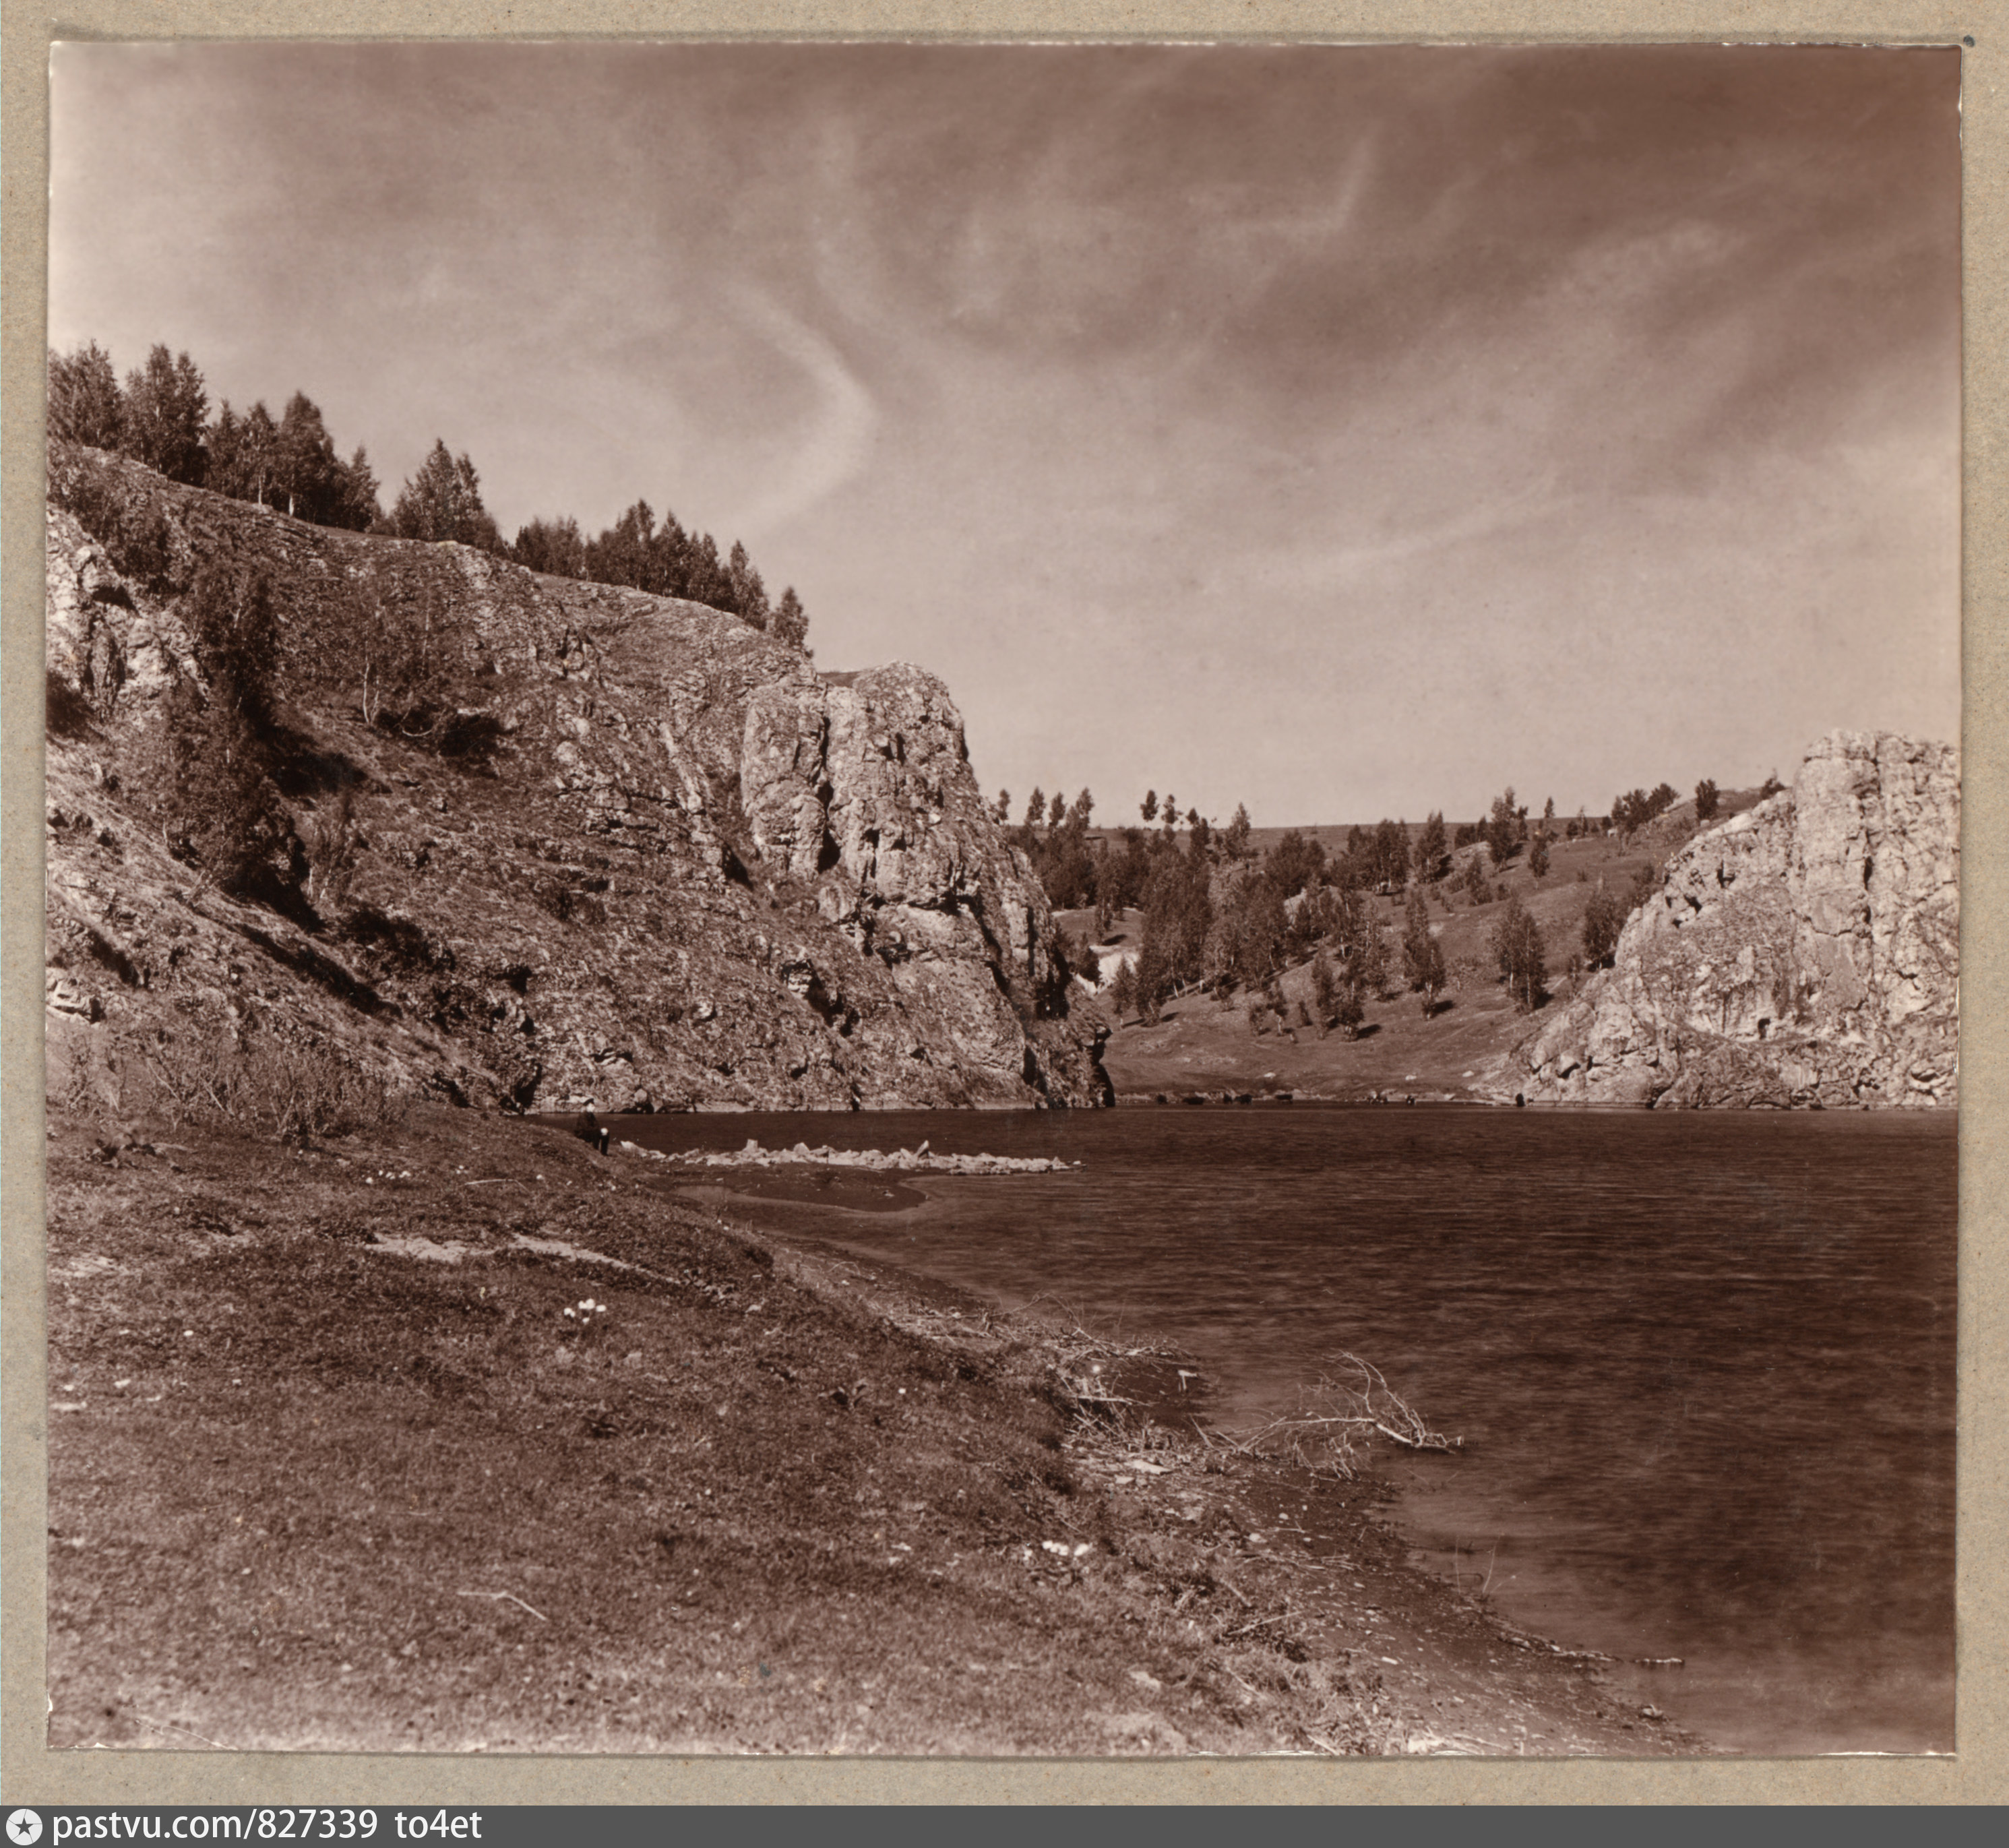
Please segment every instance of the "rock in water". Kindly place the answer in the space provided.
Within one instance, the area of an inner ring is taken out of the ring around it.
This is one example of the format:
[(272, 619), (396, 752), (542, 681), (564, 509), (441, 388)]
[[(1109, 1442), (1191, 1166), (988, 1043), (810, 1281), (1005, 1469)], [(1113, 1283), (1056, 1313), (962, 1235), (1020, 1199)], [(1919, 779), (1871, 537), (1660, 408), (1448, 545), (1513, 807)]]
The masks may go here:
[(1957, 1102), (1960, 789), (1958, 750), (1889, 734), (1836, 731), (1811, 747), (1791, 787), (1691, 842), (1667, 863), (1657, 892), (1626, 923), (1609, 971), (1594, 977), (1578, 997), (1508, 1059), (1504, 1086), (1545, 1101), (1682, 1106), (1932, 1106)]
[[(329, 1049), (348, 1066), (469, 1098), (538, 1109), (831, 1108), (1098, 1104), (1108, 1098), (1097, 1027), (1071, 1017), (1054, 920), (1032, 869), (987, 815), (948, 690), (913, 666), (821, 676), (803, 652), (724, 611), (629, 589), (537, 575), (477, 550), (338, 532), (171, 482), (122, 457), (55, 445), (48, 533), (51, 1094), (116, 1102), (122, 1080), (161, 1067), (162, 1045), (242, 1046), (262, 1037)], [(235, 581), (263, 573), (272, 586), (285, 736), (266, 795), (278, 811), (266, 889), (231, 889), (168, 850), (160, 803), (208, 690), (192, 629), (192, 587), (205, 562), (228, 560)], [(405, 656), (430, 651), (430, 707), (389, 705), (378, 645), (393, 630)]]

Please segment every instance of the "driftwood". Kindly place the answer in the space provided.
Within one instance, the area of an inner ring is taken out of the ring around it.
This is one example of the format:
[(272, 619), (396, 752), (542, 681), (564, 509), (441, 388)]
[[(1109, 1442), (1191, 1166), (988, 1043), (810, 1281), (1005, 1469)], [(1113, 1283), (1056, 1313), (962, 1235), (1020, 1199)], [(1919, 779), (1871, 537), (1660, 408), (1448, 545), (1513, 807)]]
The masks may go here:
[(1376, 1433), (1412, 1452), (1454, 1453), (1462, 1449), (1462, 1440), (1432, 1431), (1421, 1415), (1390, 1387), (1378, 1368), (1352, 1353), (1339, 1357), (1348, 1378), (1324, 1377), (1302, 1393), (1297, 1413), (1274, 1419), (1238, 1440), (1227, 1440), (1231, 1447), (1250, 1454), (1284, 1454), (1306, 1469), (1352, 1480), (1366, 1460), (1366, 1449)]

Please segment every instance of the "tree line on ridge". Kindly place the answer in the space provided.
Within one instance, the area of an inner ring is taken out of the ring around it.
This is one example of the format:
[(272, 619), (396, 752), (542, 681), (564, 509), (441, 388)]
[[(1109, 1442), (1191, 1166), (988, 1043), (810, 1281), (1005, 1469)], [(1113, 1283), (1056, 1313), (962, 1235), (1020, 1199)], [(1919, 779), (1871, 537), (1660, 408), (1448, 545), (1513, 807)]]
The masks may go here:
[(711, 534), (689, 532), (667, 511), (659, 523), (647, 501), (639, 500), (598, 536), (588, 537), (572, 516), (533, 519), (507, 544), (482, 502), (478, 473), (466, 452), (455, 456), (440, 438), (384, 513), (378, 482), (362, 445), (344, 460), (327, 431), (321, 412), (303, 392), (294, 392), (276, 422), (262, 400), (241, 414), (224, 399), (211, 417), (205, 378), (189, 356), (155, 344), (145, 364), (120, 380), (110, 356), (93, 341), (69, 354), (48, 353), (48, 431), (51, 438), (122, 453), (174, 481), (282, 511), (313, 523), (398, 537), (469, 544), (540, 573), (621, 586), (702, 603), (735, 615), (795, 647), (806, 647), (807, 616), (792, 586), (773, 601), (743, 544), (735, 541), (723, 558)]

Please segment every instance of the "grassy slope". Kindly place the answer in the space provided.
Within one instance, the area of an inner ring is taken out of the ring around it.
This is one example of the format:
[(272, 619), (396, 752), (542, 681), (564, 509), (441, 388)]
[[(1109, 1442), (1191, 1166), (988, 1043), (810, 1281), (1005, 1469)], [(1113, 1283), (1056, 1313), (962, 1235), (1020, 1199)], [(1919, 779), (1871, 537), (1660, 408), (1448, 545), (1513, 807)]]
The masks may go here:
[[(1299, 1027), (1295, 1037), (1251, 1030), (1245, 994), (1224, 1002), (1198, 993), (1174, 1001), (1157, 1026), (1145, 1027), (1132, 1016), (1117, 1025), (1103, 1057), (1120, 1099), (1146, 1102), (1156, 1095), (1289, 1091), (1301, 1095), (1349, 1099), (1383, 1094), (1459, 1099), (1490, 1094), (1483, 1082), (1503, 1053), (1540, 1024), (1516, 1009), (1499, 980), (1488, 942), (1502, 906), (1497, 899), (1477, 907), (1447, 880), (1429, 903), (1451, 981), (1432, 1016), (1424, 1019), (1419, 996), (1400, 991), (1401, 899), (1376, 899), (1389, 939), (1394, 991), (1386, 999), (1370, 998), (1359, 1038)], [(1525, 849), (1493, 877), (1518, 896), (1544, 931), (1552, 996), (1568, 997), (1566, 964), (1579, 945), (1584, 909), (1600, 878), (1623, 896), (1641, 868), (1658, 863), (1693, 831), (1687, 804), (1628, 842), (1600, 836), (1554, 842), (1550, 871), (1538, 881), (1527, 871)], [(1309, 963), (1301, 963), (1283, 976), (1282, 991), (1291, 1002), (1311, 998)], [(1141, 913), (1126, 912), (1103, 948), (1133, 948), (1141, 929)], [(1072, 935), (1092, 935), (1093, 913), (1070, 912), (1058, 916)], [(1726, 801), (1724, 818), (1747, 802)], [(1345, 828), (1313, 831), (1344, 839)]]
[[(298, 1153), (218, 1134), (144, 1127), (116, 1148), (81, 1118), (52, 1119), (50, 1146), (50, 1741), (66, 1747), (1034, 1753), (1430, 1750), (1639, 1753), (1677, 1747), (1665, 1729), (1611, 1709), (1578, 1666), (1506, 1636), (1473, 1604), (1408, 1567), (1366, 1485), (1315, 1484), (1159, 1425), (1118, 1431), (1087, 1419), (1061, 1383), (1078, 1339), (996, 1325), (978, 1304), (813, 1247), (762, 1246), (627, 1162), (523, 1123), (430, 1108), (372, 1139)], [(589, 1296), (609, 1307), (582, 1336), (562, 1312)], [(1160, 1474), (1123, 1467), (1146, 1445)]]

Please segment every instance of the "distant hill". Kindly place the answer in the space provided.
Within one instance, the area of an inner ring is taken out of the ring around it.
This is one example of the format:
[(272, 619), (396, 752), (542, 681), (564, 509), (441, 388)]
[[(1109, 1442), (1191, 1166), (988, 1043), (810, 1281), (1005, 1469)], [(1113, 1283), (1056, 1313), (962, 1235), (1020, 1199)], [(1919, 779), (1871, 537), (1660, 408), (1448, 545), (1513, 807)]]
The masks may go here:
[[(1487, 874), (1480, 900), (1455, 876), (1426, 888), (1430, 919), (1451, 980), (1431, 1013), (1395, 979), (1386, 994), (1369, 996), (1359, 1037), (1318, 1030), (1302, 1018), (1286, 1032), (1246, 994), (1185, 993), (1148, 1027), (1132, 1016), (1116, 1022), (1104, 1058), (1121, 1101), (1275, 1096), (1346, 1100), (1706, 1103), (1950, 1102), (1957, 1091), (1954, 1005), (1958, 932), (1958, 780), (1951, 748), (1888, 739), (1847, 742), (1816, 744), (1801, 771), (1801, 786), (1759, 804), (1756, 790), (1724, 794), (1725, 818), (1699, 829), (1688, 800), (1628, 835), (1598, 832), (1555, 842), (1549, 872), (1536, 879), (1522, 850)], [(1547, 998), (1532, 1013), (1517, 1010), (1502, 981), (1491, 945), (1504, 892), (1520, 900), (1542, 931), (1548, 972)], [(1622, 935), (1614, 971), (1572, 971), (1590, 899), (1602, 888), (1638, 910)], [(1141, 919), (1129, 911), (1101, 941), (1105, 970), (1136, 950)], [(1396, 969), (1403, 899), (1392, 894), (1372, 899)], [(1284, 972), (1279, 986), (1290, 1010), (1312, 1000), (1311, 969), (1302, 959)], [(1712, 965), (1679, 1006), (1667, 1002), (1667, 970)], [(1734, 942), (1718, 876), (1744, 868)], [(1802, 1021), (1758, 1002), (1776, 983), (1801, 995)], [(1061, 913), (1068, 931), (1093, 936), (1092, 913)], [(1847, 920), (1841, 938), (1822, 935), (1815, 913)], [(1319, 829), (1330, 850), (1347, 828)]]

